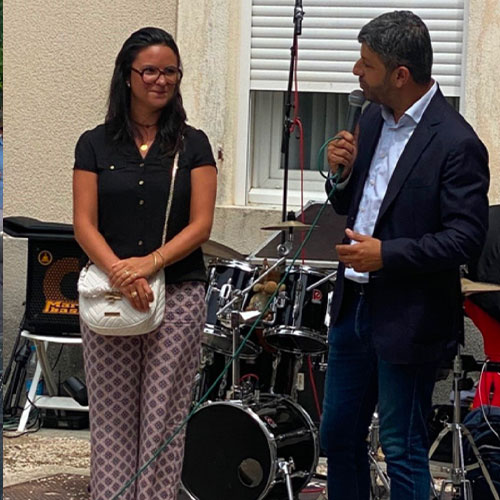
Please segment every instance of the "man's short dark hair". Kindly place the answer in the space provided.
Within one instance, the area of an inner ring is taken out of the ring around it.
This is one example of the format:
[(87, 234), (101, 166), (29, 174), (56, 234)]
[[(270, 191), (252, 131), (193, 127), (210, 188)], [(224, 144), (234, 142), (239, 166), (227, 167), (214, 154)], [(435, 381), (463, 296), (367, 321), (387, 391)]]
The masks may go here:
[(365, 44), (380, 57), (389, 71), (399, 66), (404, 66), (408, 68), (415, 82), (419, 84), (430, 83), (433, 55), (430, 37), (427, 27), (418, 16), (409, 11), (395, 11), (380, 15), (371, 21), (362, 28), (358, 36), (358, 41)]

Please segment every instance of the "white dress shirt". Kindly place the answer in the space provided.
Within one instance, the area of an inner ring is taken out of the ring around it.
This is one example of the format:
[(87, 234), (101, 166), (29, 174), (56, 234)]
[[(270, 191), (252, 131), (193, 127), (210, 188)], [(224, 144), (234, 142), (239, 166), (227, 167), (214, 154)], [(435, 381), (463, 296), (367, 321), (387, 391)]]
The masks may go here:
[[(428, 92), (412, 105), (396, 123), (392, 111), (382, 105), (382, 115), (384, 122), (378, 144), (374, 153), (360, 203), (353, 230), (362, 234), (372, 236), (377, 218), (390, 181), (399, 159), (437, 89), (437, 84), (435, 81)], [(367, 283), (369, 279), (369, 273), (360, 273), (351, 268), (346, 268), (345, 277), (359, 283)], [(350, 244), (358, 244), (354, 240)]]

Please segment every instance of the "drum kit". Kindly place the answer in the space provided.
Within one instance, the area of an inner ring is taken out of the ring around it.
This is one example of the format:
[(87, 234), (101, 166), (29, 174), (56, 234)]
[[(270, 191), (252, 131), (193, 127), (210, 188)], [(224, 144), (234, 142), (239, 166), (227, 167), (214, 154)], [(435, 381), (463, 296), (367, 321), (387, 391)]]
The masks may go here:
[[(327, 349), (328, 313), (333, 293), (336, 273), (304, 265), (286, 266), (286, 244), (277, 249), (281, 257), (273, 264), (255, 265), (226, 246), (211, 243), (202, 249), (216, 258), (209, 262), (209, 281), (206, 296), (207, 318), (204, 330), (201, 363), (194, 390), (193, 403), (197, 408), (187, 426), (182, 482), (185, 493), (193, 500), (282, 500), (294, 500), (311, 479), (316, 469), (319, 456), (318, 431), (310, 415), (298, 402), (299, 374), (305, 356), (312, 356), (325, 369), (324, 357)], [(309, 229), (308, 225), (293, 221), (287, 221), (263, 230), (287, 230), (293, 240), (293, 232)], [(226, 375), (220, 376), (222, 367), (226, 367)], [(231, 381), (228, 373), (230, 365), (232, 369)]]

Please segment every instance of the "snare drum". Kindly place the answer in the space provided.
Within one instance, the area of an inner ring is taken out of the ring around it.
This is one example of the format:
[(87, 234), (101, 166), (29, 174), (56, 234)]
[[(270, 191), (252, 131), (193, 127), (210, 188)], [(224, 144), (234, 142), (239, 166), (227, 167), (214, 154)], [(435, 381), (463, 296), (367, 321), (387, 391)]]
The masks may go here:
[(246, 403), (239, 401), (223, 401), (204, 404), (193, 416), (187, 426), (184, 462), (182, 476), (183, 487), (193, 500), (252, 500), (288, 498), (285, 480), (279, 468), (279, 460), (294, 460), (292, 487), (296, 496), (308, 483), (317, 465), (319, 452), (316, 428), (307, 414), (301, 407), (286, 397), (265, 394), (259, 400)]
[(292, 267), (284, 282), (286, 289), (278, 294), (273, 303), (272, 308), (275, 313), (272, 327), (266, 329), (264, 336), (266, 341), (275, 348), (287, 352), (298, 354), (318, 354), (325, 351), (327, 347), (327, 334), (329, 305), (333, 296), (334, 283), (331, 279), (318, 283), (328, 275), (308, 266)]
[[(235, 291), (241, 291), (250, 286), (257, 272), (257, 268), (245, 262), (218, 259), (209, 263), (209, 284), (206, 295), (207, 311), (207, 318), (203, 338), (203, 344), (218, 353), (228, 356), (232, 356), (232, 333), (230, 329), (230, 321), (229, 317), (231, 309), (243, 310), (248, 302), (248, 293), (242, 295), (241, 299), (228, 309), (227, 313), (221, 318), (217, 317), (217, 312), (233, 298)], [(260, 352), (259, 348), (249, 341), (245, 344), (239, 356), (243, 359), (254, 359)]]

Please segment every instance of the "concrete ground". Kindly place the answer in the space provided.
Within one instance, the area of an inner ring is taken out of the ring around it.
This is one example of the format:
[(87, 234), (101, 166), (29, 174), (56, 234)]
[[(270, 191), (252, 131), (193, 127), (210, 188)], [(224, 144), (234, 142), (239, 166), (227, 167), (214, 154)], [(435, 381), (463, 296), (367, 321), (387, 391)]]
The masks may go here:
[(14, 485), (59, 474), (89, 475), (90, 455), (89, 430), (82, 430), (81, 431), (48, 429), (43, 428), (33, 434), (29, 434), (16, 438), (9, 438), (5, 436), (15, 436), (14, 432), (4, 432), (3, 447), (3, 472), (4, 488)]
[[(70, 430), (48, 429), (42, 428), (36, 433), (28, 434), (15, 438), (6, 438), (4, 432), (3, 449), (3, 464), (4, 500), (37, 500), (49, 497), (53, 500), (72, 499), (76, 500), (87, 498), (85, 491), (87, 482), (82, 480), (82, 476), (90, 478), (89, 474), (90, 458), (90, 434), (88, 430)], [(66, 483), (68, 492), (63, 496), (57, 493), (51, 478), (59, 478), (59, 485)], [(308, 495), (301, 495), (299, 500), (322, 500), (327, 498), (317, 493)], [(181, 491), (178, 500), (190, 500), (187, 495)], [(20, 488), (14, 488), (23, 484), (27, 485), (22, 493)], [(75, 493), (70, 490), (77, 485), (80, 491)], [(314, 481), (320, 486), (324, 486), (324, 481)], [(7, 436), (15, 436), (16, 432), (7, 432)]]
[[(37, 500), (49, 497), (53, 500), (71, 499), (76, 500), (88, 498), (85, 490), (88, 482), (84, 478), (89, 477), (90, 453), (90, 434), (88, 430), (70, 430), (48, 429), (42, 428), (40, 431), (13, 439), (6, 438), (4, 433), (3, 448), (3, 464), (4, 500)], [(55, 489), (51, 487), (50, 479), (56, 477), (60, 477), (60, 484), (68, 483), (69, 487), (67, 495), (61, 496), (55, 493)], [(446, 464), (433, 463), (431, 467), (434, 477), (446, 477)], [(298, 500), (327, 500), (326, 494), (301, 494)], [(9, 490), (14, 491), (10, 487), (23, 484), (30, 483), (23, 497), (19, 492), (9, 497)], [(326, 474), (326, 467), (322, 458), (317, 470), (320, 474)], [(188, 496), (181, 492), (178, 500), (189, 500)], [(314, 482), (321, 486), (325, 486), (325, 481), (318, 480)], [(76, 494), (70, 491), (76, 486), (80, 489)], [(387, 500), (389, 495), (382, 495), (381, 500)], [(14, 435), (17, 433), (9, 432), (6, 435)], [(381, 462), (382, 469), (386, 468)]]

